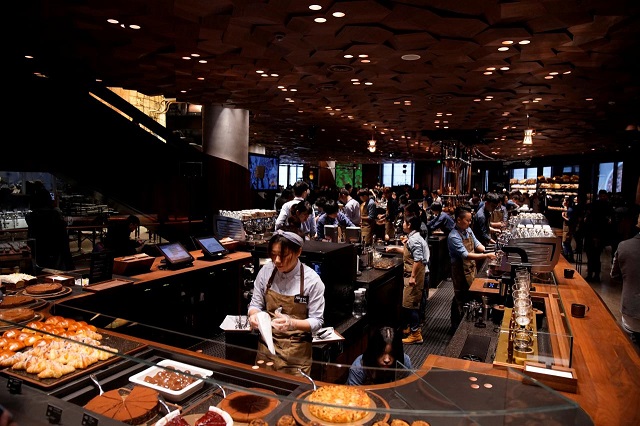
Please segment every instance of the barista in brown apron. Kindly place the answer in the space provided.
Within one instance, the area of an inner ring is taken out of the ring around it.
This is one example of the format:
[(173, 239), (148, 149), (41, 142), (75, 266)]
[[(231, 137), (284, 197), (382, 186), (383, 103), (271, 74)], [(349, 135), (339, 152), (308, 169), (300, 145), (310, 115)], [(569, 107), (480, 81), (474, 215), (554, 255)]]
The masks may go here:
[[(475, 237), (473, 233), (469, 228), (471, 221), (471, 211), (459, 205), (454, 213), (456, 224), (455, 229), (448, 235), (448, 246), (451, 259), (451, 276), (454, 289), (454, 295), (451, 305), (451, 321), (452, 329), (456, 330), (462, 318), (463, 305), (471, 299), (471, 295), (469, 289), (475, 278), (476, 272), (476, 260), (480, 260), (488, 258), (492, 259), (496, 257), (494, 252), (485, 252), (485, 248)], [(462, 243), (463, 248), (453, 242), (459, 237)]]
[(365, 245), (373, 245), (373, 228), (375, 224), (376, 219), (375, 212), (372, 218), (369, 213), (370, 195), (367, 189), (361, 189), (358, 194), (361, 201), (360, 207), (361, 215), (361, 236), (363, 240)]
[[(259, 341), (256, 362), (264, 361), (265, 368), (274, 370), (294, 375), (300, 375), (298, 369), (310, 375), (312, 360), (312, 340), (311, 333), (299, 330), (287, 331), (278, 331), (273, 328), (272, 333), (276, 355), (271, 354), (263, 340)], [(265, 295), (266, 309), (272, 319), (274, 319), (276, 309), (282, 308), (281, 313), (288, 315), (293, 319), (299, 319), (303, 320), (308, 318), (307, 304), (296, 301), (299, 296), (304, 296), (304, 268), (301, 262), (300, 271), (299, 295), (295, 296), (282, 295), (271, 289), (274, 277), (277, 271), (275, 267), (269, 279)]]

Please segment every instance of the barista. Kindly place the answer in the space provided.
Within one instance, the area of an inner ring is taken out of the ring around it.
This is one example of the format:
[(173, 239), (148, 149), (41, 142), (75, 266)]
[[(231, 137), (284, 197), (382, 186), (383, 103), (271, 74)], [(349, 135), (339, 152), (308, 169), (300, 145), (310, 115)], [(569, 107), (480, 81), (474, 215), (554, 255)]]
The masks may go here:
[(448, 236), (448, 248), (451, 260), (451, 274), (454, 290), (454, 295), (451, 305), (451, 332), (456, 330), (462, 318), (462, 312), (464, 304), (469, 301), (471, 297), (469, 289), (475, 277), (476, 269), (476, 260), (491, 259), (495, 259), (496, 255), (492, 252), (485, 252), (485, 248), (476, 238), (470, 227), (472, 220), (471, 208), (464, 206), (458, 206), (454, 212), (455, 226)]
[(256, 362), (264, 361), (266, 368), (295, 375), (300, 375), (300, 370), (306, 374), (310, 374), (312, 359), (312, 333), (321, 328), (324, 321), (323, 316), (325, 305), (324, 292), (325, 286), (318, 274), (311, 268), (300, 262), (304, 239), (299, 228), (286, 226), (275, 232), (269, 241), (268, 250), (271, 260), (260, 269), (255, 280), (253, 294), (248, 310), (250, 324), (253, 329), (258, 329), (258, 312), (265, 311), (270, 315), (275, 351), (275, 355), (271, 354), (263, 340), (259, 341)]

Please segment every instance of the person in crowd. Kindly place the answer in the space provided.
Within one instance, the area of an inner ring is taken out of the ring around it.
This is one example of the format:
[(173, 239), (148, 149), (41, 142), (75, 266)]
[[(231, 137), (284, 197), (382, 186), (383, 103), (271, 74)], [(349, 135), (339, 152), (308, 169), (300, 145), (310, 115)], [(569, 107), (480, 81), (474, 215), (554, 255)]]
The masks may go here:
[(344, 229), (347, 227), (355, 226), (343, 212), (339, 211), (338, 205), (336, 201), (331, 198), (324, 203), (324, 213), (319, 217), (317, 225), (317, 235), (318, 239), (325, 239), (325, 232), (324, 225), (337, 225)]
[(25, 216), (25, 220), (28, 226), (27, 236), (35, 240), (35, 261), (38, 268), (48, 268), (67, 271), (74, 269), (69, 243), (69, 236), (67, 226), (67, 222), (60, 209), (56, 207), (50, 192), (41, 181), (35, 181), (31, 189), (30, 199), (30, 210)]
[(384, 236), (385, 240), (394, 239), (395, 237), (395, 221), (398, 214), (399, 208), (399, 202), (393, 198), (393, 190), (389, 187), (383, 187), (383, 197), (386, 203), (385, 214), (378, 218), (384, 220)]
[(413, 187), (410, 191), (410, 195), (409, 199), (412, 201), (416, 201), (417, 202), (421, 201), (423, 197), (422, 192), (421, 185), (418, 183), (414, 183)]
[(12, 413), (7, 409), (0, 405), (0, 426), (18, 426), (18, 422), (15, 419)]
[(575, 230), (575, 219), (573, 205), (574, 207), (573, 197), (568, 196), (563, 199), (563, 207), (564, 209), (561, 214), (563, 220), (562, 237), (562, 242), (563, 254), (569, 263), (575, 263), (574, 254), (572, 244), (573, 237)]
[(428, 220), (427, 216), (426, 211), (421, 208), (420, 203), (410, 201), (404, 205), (402, 217), (405, 219), (415, 216), (420, 218), (421, 222), (420, 235), (426, 240), (428, 237), (428, 231), (427, 224)]
[[(614, 256), (613, 264), (610, 274), (612, 283), (622, 284), (621, 303), (621, 318), (622, 326), (629, 335), (634, 344), (640, 345), (640, 233), (636, 233), (634, 237), (620, 242)], [(637, 217), (636, 232), (640, 229), (640, 216)]]
[(385, 251), (394, 251), (403, 253), (403, 267), (404, 281), (402, 306), (405, 313), (407, 327), (403, 331), (407, 336), (401, 341), (406, 344), (423, 344), (423, 338), (420, 326), (420, 313), (423, 291), (428, 281), (430, 251), (426, 241), (420, 234), (421, 220), (419, 216), (412, 216), (405, 219), (403, 223), (403, 231), (408, 235), (402, 247), (387, 246)]
[(494, 193), (490, 192), (485, 195), (484, 203), (478, 210), (474, 216), (473, 221), (473, 231), (478, 241), (484, 246), (491, 244), (495, 244), (495, 240), (491, 236), (491, 232), (500, 232), (500, 230), (490, 226), (490, 220), (491, 214), (499, 204), (498, 196)]
[(431, 191), (431, 195), (432, 203), (438, 203), (442, 204), (442, 199), (440, 195), (439, 190), (435, 189)]
[(474, 190), (471, 197), (469, 201), (469, 204), (472, 210), (472, 214), (475, 214), (478, 210), (482, 201), (482, 197), (481, 197), (480, 193)]
[(361, 201), (361, 234), (365, 245), (373, 245), (373, 231), (376, 224), (376, 216), (377, 214), (375, 198), (372, 197), (369, 189), (364, 188), (359, 191), (358, 195)]
[(275, 201), (275, 208), (276, 212), (280, 212), (282, 208), (283, 205), (287, 202), (293, 200), (294, 196), (294, 194), (292, 188), (286, 188), (282, 190), (281, 194)]
[(433, 203), (431, 206), (431, 210), (434, 216), (428, 221), (426, 225), (430, 234), (433, 234), (434, 231), (442, 231), (446, 236), (454, 229), (455, 223), (452, 217), (448, 214), (442, 212), (442, 204), (438, 203)]
[(356, 226), (360, 226), (361, 220), (360, 203), (350, 195), (350, 190), (345, 187), (339, 191), (339, 196), (338, 201), (343, 204), (342, 211), (352, 223)]
[[(306, 200), (309, 194), (309, 185), (303, 181), (297, 181), (293, 186), (294, 197), (293, 200), (286, 202), (282, 207), (276, 220), (275, 229), (280, 229), (288, 223), (287, 219), (290, 214), (290, 210), (293, 205), (305, 200)], [(305, 222), (302, 223), (302, 228), (304, 232), (312, 238), (315, 238), (317, 232), (316, 229), (316, 224), (315, 211), (313, 211)]]
[(314, 204), (315, 211), (316, 229), (319, 217), (324, 213), (324, 207), (327, 201), (327, 197), (325, 196), (319, 196), (316, 200)]
[(422, 200), (421, 198), (422, 204), (422, 208), (426, 211), (433, 202), (433, 200), (431, 196), (431, 193), (428, 188), (423, 188), (422, 191)]
[(396, 380), (396, 370), (400, 368), (413, 369), (410, 358), (404, 351), (400, 333), (397, 333), (392, 327), (384, 326), (379, 328), (375, 328), (368, 338), (367, 346), (364, 352), (356, 358), (350, 367), (346, 385), (366, 385), (388, 383)]
[[(140, 220), (136, 215), (130, 214), (125, 220), (119, 219), (112, 219), (107, 222), (107, 233), (103, 242), (103, 248), (112, 252), (114, 257), (119, 257), (133, 255), (139, 252), (143, 246), (143, 242), (131, 238), (131, 233), (136, 231), (140, 225)], [(100, 251), (99, 248), (94, 251)]]
[(573, 214), (575, 222), (574, 238), (575, 242), (575, 248), (574, 253), (582, 253), (584, 250), (584, 220), (586, 212), (586, 204), (585, 202), (586, 198), (584, 194), (580, 193), (575, 197), (573, 209)]
[(304, 228), (303, 224), (307, 223), (308, 219), (314, 211), (313, 207), (309, 201), (303, 200), (293, 205), (290, 209), (290, 213), (287, 219), (287, 224), (295, 227), (299, 229), (307, 240), (310, 239), (309, 233)]
[(474, 233), (470, 228), (472, 220), (471, 208), (466, 206), (458, 206), (454, 212), (455, 222), (456, 224), (454, 230), (448, 235), (448, 249), (451, 260), (451, 274), (454, 290), (454, 295), (451, 305), (451, 331), (455, 332), (462, 318), (463, 307), (471, 298), (469, 289), (476, 275), (476, 261), (487, 259), (495, 259), (496, 255), (492, 252), (486, 252), (483, 244), (475, 237)]
[(601, 264), (601, 254), (604, 248), (607, 244), (607, 240), (610, 236), (613, 213), (613, 209), (610, 203), (607, 191), (601, 188), (598, 193), (598, 198), (586, 206), (584, 222), (584, 235), (585, 239), (584, 246), (585, 252), (587, 256), (587, 281), (600, 282)]
[(264, 340), (260, 339), (256, 361), (265, 361), (266, 368), (294, 375), (310, 374), (312, 361), (312, 334), (321, 328), (324, 322), (325, 299), (324, 295), (325, 285), (317, 273), (299, 260), (304, 244), (304, 238), (298, 228), (286, 226), (275, 232), (268, 242), (268, 251), (271, 261), (266, 263), (260, 270), (255, 279), (252, 298), (248, 308), (249, 323), (252, 329), (259, 329), (258, 312), (267, 312), (271, 318), (272, 331), (275, 350), (275, 355), (270, 352)]

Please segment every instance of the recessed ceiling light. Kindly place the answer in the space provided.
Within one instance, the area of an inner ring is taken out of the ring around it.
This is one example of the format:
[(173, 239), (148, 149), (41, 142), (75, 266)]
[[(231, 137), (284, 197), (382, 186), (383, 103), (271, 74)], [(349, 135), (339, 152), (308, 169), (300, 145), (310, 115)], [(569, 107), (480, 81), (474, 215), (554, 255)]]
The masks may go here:
[(191, 57), (187, 56), (183, 56), (182, 59), (187, 60), (191, 60)]
[(482, 74), (487, 75), (491, 75), (494, 74), (490, 71), (486, 71)]
[(113, 24), (119, 24), (119, 21), (115, 19), (108, 19), (107, 22)]
[(285, 87), (281, 85), (277, 86), (278, 89), (284, 89)]
[(324, 23), (328, 20), (327, 19), (322, 17), (319, 17), (314, 19), (314, 21), (317, 23)]
[(321, 10), (322, 8), (322, 6), (321, 5), (313, 4), (309, 6), (309, 9), (311, 10), (318, 11), (316, 10)]
[(269, 75), (265, 73), (260, 76), (264, 77), (268, 77)]
[(369, 86), (374, 84), (371, 82), (365, 82), (364, 84)]
[(358, 57), (361, 58), (367, 58), (368, 56), (368, 54), (359, 54)]
[(204, 64), (208, 62), (207, 60), (201, 59), (197, 62)]
[(560, 74), (557, 72), (550, 72), (549, 75), (555, 75), (553, 76)]
[(204, 79), (204, 77), (198, 77), (197, 79), (201, 81), (205, 80)]
[(128, 26), (130, 27), (128, 28), (132, 29), (137, 30), (141, 29), (140, 25), (132, 24)]
[(364, 63), (369, 63), (372, 62), (368, 59), (363, 59), (359, 62)]
[(510, 45), (514, 43), (514, 41), (510, 40), (506, 40), (502, 41), (502, 44), (505, 45)]
[(192, 53), (191, 56), (194, 57), (200, 57), (200, 54), (196, 53)]
[(548, 75), (543, 78), (547, 79), (552, 79), (555, 77), (552, 75)]
[(510, 67), (506, 66), (502, 67), (499, 69), (502, 71), (506, 71), (510, 69)]
[(406, 61), (410, 61), (417, 60), (421, 58), (421, 56), (417, 54), (406, 54), (401, 56), (401, 59)]
[(354, 56), (350, 54), (346, 54), (345, 53), (344, 58), (350, 59), (354, 57)]
[(572, 71), (568, 70), (570, 71), (566, 71), (562, 73), (566, 75), (567, 74), (571, 74)]
[(589, 101), (593, 101), (593, 98), (587, 98), (584, 100)]
[(336, 11), (338, 12), (334, 12), (332, 15), (337, 18), (341, 18), (345, 16), (345, 13), (343, 12)]
[(273, 73), (269, 76), (274, 77), (278, 77), (279, 75), (275, 73)]
[(505, 51), (509, 50), (509, 47), (503, 46), (504, 47), (500, 47), (499, 46), (498, 51)]
[(521, 45), (525, 45), (530, 44), (531, 41), (529, 40), (522, 40), (518, 43)]
[(262, 70), (257, 70), (256, 73), (260, 74), (264, 74), (264, 71)]
[(488, 67), (487, 66), (486, 71), (495, 71), (496, 69), (496, 67)]

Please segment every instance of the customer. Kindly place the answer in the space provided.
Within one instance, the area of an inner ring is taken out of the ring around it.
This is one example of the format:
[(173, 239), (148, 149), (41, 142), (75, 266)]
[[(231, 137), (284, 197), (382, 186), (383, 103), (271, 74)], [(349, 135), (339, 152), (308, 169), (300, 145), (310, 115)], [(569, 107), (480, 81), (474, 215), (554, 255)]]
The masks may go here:
[(278, 214), (281, 210), (283, 205), (287, 202), (293, 200), (294, 196), (292, 188), (289, 188), (289, 187), (282, 190), (280, 197), (278, 197), (275, 201), (275, 209)]
[(407, 325), (403, 332), (408, 336), (401, 341), (406, 344), (419, 344), (423, 343), (423, 338), (420, 326), (420, 311), (422, 300), (423, 292), (429, 271), (428, 265), (430, 253), (427, 243), (420, 234), (421, 221), (418, 216), (412, 216), (405, 219), (403, 223), (403, 231), (408, 235), (403, 247), (386, 246), (386, 251), (394, 251), (403, 253), (404, 275), (404, 282), (402, 306), (404, 311)]
[(594, 201), (586, 206), (584, 222), (584, 236), (585, 238), (584, 247), (587, 258), (587, 281), (600, 282), (601, 262), (600, 258), (603, 250), (607, 244), (610, 237), (612, 219), (614, 212), (609, 200), (608, 194), (606, 190), (602, 189), (598, 193), (598, 198)]
[(495, 259), (496, 255), (492, 252), (485, 252), (485, 247), (476, 238), (470, 227), (472, 219), (471, 208), (466, 206), (458, 206), (454, 214), (456, 225), (454, 229), (448, 236), (448, 248), (451, 261), (451, 274), (454, 290), (454, 295), (451, 305), (451, 327), (450, 332), (455, 332), (462, 318), (463, 305), (471, 299), (469, 289), (475, 277), (476, 271), (476, 260)]
[(51, 194), (41, 181), (35, 181), (31, 189), (30, 198), (30, 210), (25, 216), (25, 220), (28, 226), (27, 236), (35, 240), (35, 261), (38, 268), (48, 268), (66, 271), (74, 269), (69, 243), (69, 235), (67, 229), (67, 222), (60, 209), (55, 206)]
[(383, 187), (383, 198), (386, 203), (386, 207), (385, 212), (380, 219), (384, 219), (384, 237), (385, 241), (395, 238), (395, 223), (399, 210), (399, 201), (393, 197), (393, 190), (389, 187)]
[(114, 257), (117, 257), (133, 255), (139, 252), (143, 245), (142, 242), (131, 238), (131, 233), (137, 230), (140, 225), (140, 220), (137, 216), (132, 214), (125, 219), (110, 219), (107, 224), (107, 233), (104, 239), (104, 248), (112, 252)]
[[(290, 213), (291, 207), (301, 201), (305, 201), (309, 194), (309, 185), (303, 181), (298, 181), (293, 185), (294, 199), (285, 203), (284, 203), (276, 221), (275, 228), (279, 229), (288, 224), (287, 219)], [(311, 238), (315, 238), (316, 234), (316, 219), (315, 210), (306, 221), (302, 223), (302, 228), (306, 234), (308, 234)]]
[(373, 231), (376, 224), (377, 208), (374, 195), (373, 197), (369, 189), (363, 188), (357, 193), (361, 201), (361, 234), (365, 245), (373, 245)]
[(343, 212), (339, 211), (336, 200), (330, 199), (325, 201), (324, 208), (323, 207), (324, 213), (319, 218), (317, 224), (317, 235), (318, 239), (325, 239), (325, 232), (324, 225), (337, 225), (343, 228), (355, 226)]
[(569, 263), (575, 263), (574, 254), (572, 246), (572, 242), (575, 229), (574, 203), (572, 197), (568, 196), (563, 199), (563, 205), (564, 209), (561, 214), (563, 219), (562, 238), (562, 242), (563, 254)]
[(305, 239), (309, 240), (310, 236), (303, 224), (306, 224), (308, 222), (308, 218), (313, 214), (313, 207), (309, 201), (304, 200), (298, 202), (291, 206), (289, 215), (287, 219), (287, 225), (294, 226), (299, 229), (305, 235)]
[(349, 219), (355, 226), (360, 226), (361, 220), (360, 203), (350, 195), (350, 190), (345, 187), (339, 191), (339, 196), (338, 201), (343, 204), (342, 211)]
[(18, 424), (14, 417), (12, 413), (1, 405), (0, 406), (0, 426), (18, 426)]
[[(325, 286), (318, 274), (311, 268), (300, 262), (299, 258), (302, 252), (304, 240), (300, 230), (293, 227), (285, 227), (276, 231), (268, 243), (268, 250), (271, 260), (260, 269), (255, 280), (252, 298), (248, 308), (249, 321), (252, 329), (258, 329), (258, 312), (265, 311), (272, 317), (273, 337), (276, 355), (271, 354), (263, 340), (259, 341), (256, 361), (265, 360), (266, 368), (295, 375), (300, 375), (299, 369), (306, 374), (310, 375), (312, 360), (312, 333), (321, 328), (324, 322), (323, 316), (325, 307), (324, 290)], [(268, 365), (270, 360), (274, 365)]]
[[(640, 233), (637, 233), (634, 237), (620, 242), (614, 257), (613, 263), (610, 275), (613, 283), (622, 283), (621, 303), (622, 323), (623, 328), (630, 334), (630, 338), (636, 345), (640, 345)], [(640, 215), (637, 220), (636, 228), (640, 228)]]
[[(355, 359), (350, 368), (346, 385), (366, 385), (388, 383), (396, 380), (396, 369), (401, 368), (413, 369), (410, 358), (404, 351), (403, 346), (399, 333), (396, 333), (392, 327), (385, 326), (373, 330), (369, 337), (367, 346), (364, 352)], [(398, 364), (397, 361), (403, 365)]]
[(429, 234), (433, 234), (434, 231), (440, 231), (447, 235), (454, 229), (455, 225), (453, 218), (447, 213), (443, 213), (442, 210), (443, 209), (442, 204), (438, 203), (433, 203), (431, 206), (431, 210), (434, 216), (428, 221), (426, 225), (429, 231)]

